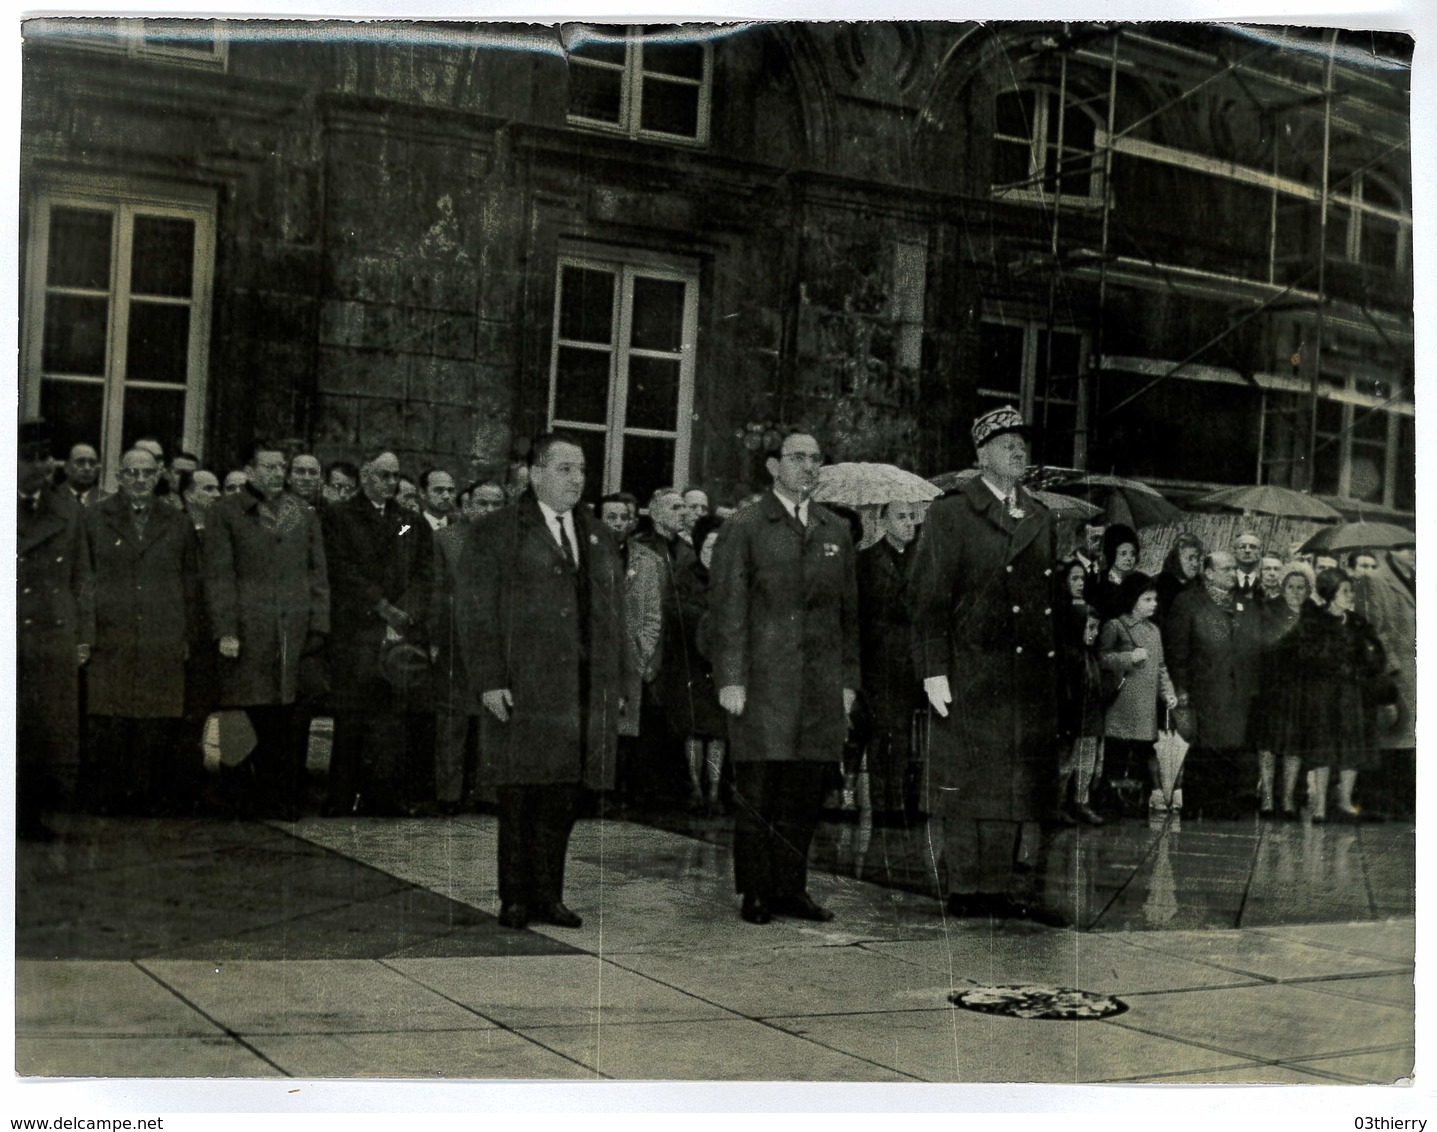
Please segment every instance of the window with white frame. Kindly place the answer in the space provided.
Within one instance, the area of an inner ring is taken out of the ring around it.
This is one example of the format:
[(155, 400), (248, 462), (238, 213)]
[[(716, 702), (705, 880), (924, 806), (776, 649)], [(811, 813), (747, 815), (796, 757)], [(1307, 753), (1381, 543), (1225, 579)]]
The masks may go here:
[(1004, 199), (1045, 202), (1060, 198), (1064, 204), (1085, 205), (1100, 203), (1103, 196), (1102, 164), (1094, 143), (1101, 123), (1095, 107), (1069, 93), (1036, 86), (1003, 91), (996, 97), (992, 187), (994, 195)]
[(1019, 409), (1033, 429), (1032, 459), (1036, 463), (1067, 467), (1079, 462), (1078, 433), (1087, 347), (1086, 336), (1077, 330), (1056, 327), (1050, 335), (1046, 324), (1038, 321), (987, 317), (982, 321), (976, 414), (980, 415), (1007, 404)]
[(585, 28), (569, 51), (569, 122), (575, 125), (618, 132), (630, 137), (704, 144), (708, 141), (712, 75), (712, 45), (695, 39), (694, 30), (676, 26), (630, 26), (623, 29)]
[(34, 206), (27, 263), (21, 396), (25, 414), (43, 416), (54, 430), (56, 453), (82, 441), (98, 447), (107, 480), (111, 478), (125, 447), (142, 437), (155, 437), (171, 450), (201, 451), (214, 253), (214, 199), (136, 195), (125, 199), (106, 189), (43, 192)]
[(1329, 205), (1327, 240), (1329, 258), (1399, 271), (1406, 262), (1410, 225), (1398, 195), (1379, 178), (1368, 173), (1359, 172), (1344, 184), (1338, 202)]
[(40, 42), (61, 43), (91, 50), (103, 51), (191, 66), (223, 69), (227, 62), (227, 38), (224, 33), (224, 21), (200, 19), (101, 18), (97, 19), (43, 18), (27, 23), (26, 36)]
[(549, 425), (578, 434), (584, 447), (589, 470), (588, 497), (626, 489), (643, 499), (656, 488), (687, 481), (693, 398), (699, 274), (693, 265), (655, 261), (618, 261), (584, 255), (562, 255), (559, 261), (555, 307), (549, 406)]
[(1412, 469), (1404, 438), (1411, 430), (1414, 418), (1411, 391), (1381, 375), (1351, 374), (1341, 381), (1342, 398), (1319, 400), (1314, 491), (1392, 507), (1412, 506), (1411, 486), (1402, 482)]

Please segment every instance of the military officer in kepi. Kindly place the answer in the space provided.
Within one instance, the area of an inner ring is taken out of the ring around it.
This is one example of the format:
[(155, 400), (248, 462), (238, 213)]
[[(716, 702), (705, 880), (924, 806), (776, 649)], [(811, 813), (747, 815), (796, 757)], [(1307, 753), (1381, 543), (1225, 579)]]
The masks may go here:
[(980, 472), (959, 491), (931, 504), (910, 572), (914, 664), (931, 707), (929, 745), (933, 813), (943, 832), (931, 842), (944, 848), (950, 914), (967, 917), (1022, 918), (1057, 926), (1068, 917), (1039, 903), (1035, 891), (1019, 891), (1018, 879), (1041, 877), (1020, 867), (1038, 860), (1039, 820), (1051, 801), (1056, 763), (1056, 633), (1051, 598), (1055, 547), (1053, 514), (1020, 483), (1028, 467), (1027, 429), (1019, 412), (1006, 406), (976, 418), (971, 431)]

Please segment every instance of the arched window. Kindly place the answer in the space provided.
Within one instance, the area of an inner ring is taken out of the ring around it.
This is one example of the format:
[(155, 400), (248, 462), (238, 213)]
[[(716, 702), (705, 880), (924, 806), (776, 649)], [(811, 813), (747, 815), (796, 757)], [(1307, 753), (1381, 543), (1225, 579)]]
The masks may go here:
[(1001, 199), (1049, 202), (1060, 196), (1063, 203), (1082, 205), (1100, 203), (1103, 193), (1101, 154), (1096, 152), (1095, 138), (1102, 124), (1096, 103), (1077, 98), (1073, 92), (1034, 86), (1004, 91), (996, 98), (992, 190)]

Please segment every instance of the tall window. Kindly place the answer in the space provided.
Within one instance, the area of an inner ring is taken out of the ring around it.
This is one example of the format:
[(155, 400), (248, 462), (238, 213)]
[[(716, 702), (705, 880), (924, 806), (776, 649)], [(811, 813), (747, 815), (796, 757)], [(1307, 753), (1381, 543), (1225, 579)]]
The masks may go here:
[(1065, 99), (1057, 91), (1035, 87), (1004, 91), (996, 97), (992, 189), (995, 196), (1015, 200), (1050, 201), (1059, 196), (1064, 203), (1082, 205), (1100, 202), (1103, 195), (1101, 162), (1095, 148), (1095, 135), (1101, 124), (1093, 109), (1069, 93)]
[(630, 137), (705, 144), (708, 139), (712, 52), (709, 42), (694, 42), (695, 32), (678, 26), (633, 26), (623, 29), (586, 28), (569, 54), (570, 103), (568, 120), (573, 124), (623, 133)]
[(53, 426), (57, 453), (80, 441), (98, 445), (107, 476), (113, 472), (125, 447), (143, 436), (158, 438), (169, 451), (177, 445), (200, 452), (214, 248), (214, 206), (166, 199), (119, 199), (106, 195), (59, 191), (41, 196), (34, 210), (28, 259), (22, 400), (27, 415), (41, 415)]
[(1086, 359), (1086, 338), (1074, 329), (1055, 329), (1050, 336), (1045, 324), (1037, 322), (985, 319), (982, 324), (980, 375), (976, 411), (979, 415), (1004, 405), (1018, 407), (1033, 428), (1033, 461), (1067, 468), (1081, 462), (1077, 436), (1083, 386), (1082, 376)]
[(26, 37), (51, 43), (61, 43), (93, 50), (124, 53), (132, 57), (154, 59), (183, 65), (223, 69), (227, 62), (227, 40), (224, 20), (103, 18), (96, 19), (42, 18), (27, 22)]
[(653, 489), (670, 484), (682, 485), (687, 478), (693, 397), (698, 291), (697, 270), (680, 265), (615, 262), (579, 256), (560, 257), (551, 366), (549, 417), (551, 426), (578, 433), (584, 445), (589, 471), (588, 497), (623, 489), (645, 498)]

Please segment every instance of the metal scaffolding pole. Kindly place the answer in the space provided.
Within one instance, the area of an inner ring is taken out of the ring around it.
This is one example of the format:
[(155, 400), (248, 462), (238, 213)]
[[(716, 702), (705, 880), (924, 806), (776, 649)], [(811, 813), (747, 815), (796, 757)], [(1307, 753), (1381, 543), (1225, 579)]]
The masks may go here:
[(1307, 466), (1305, 485), (1310, 492), (1316, 485), (1317, 431), (1326, 300), (1325, 284), (1326, 270), (1332, 110), (1335, 57), (1339, 30), (1334, 28), (1331, 33), (1324, 85), (1324, 117), (1322, 174), (1319, 219), (1317, 278), (1317, 308), (1313, 362), (1311, 370)]

